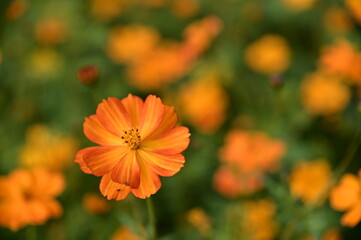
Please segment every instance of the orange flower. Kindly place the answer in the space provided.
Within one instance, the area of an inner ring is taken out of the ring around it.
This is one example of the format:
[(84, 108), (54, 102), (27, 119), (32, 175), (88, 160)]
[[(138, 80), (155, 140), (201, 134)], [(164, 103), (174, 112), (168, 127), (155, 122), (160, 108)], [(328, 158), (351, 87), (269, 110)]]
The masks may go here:
[(86, 210), (91, 213), (96, 214), (102, 214), (107, 212), (110, 208), (110, 207), (107, 201), (99, 195), (94, 193), (87, 193), (89, 194), (85, 194), (83, 198), (83, 204)]
[(36, 24), (35, 29), (35, 37), (37, 41), (41, 44), (48, 45), (55, 45), (61, 43), (63, 43), (67, 38), (67, 27), (65, 24), (65, 22), (59, 19), (55, 18), (45, 18), (43, 19), (42, 19)]
[(94, 18), (100, 21), (105, 21), (103, 22), (109, 21), (119, 16), (124, 10), (124, 9), (128, 4), (128, 0), (91, 0), (90, 3), (90, 11)]
[(5, 12), (5, 18), (8, 20), (15, 20), (19, 18), (24, 14), (27, 9), (27, 2), (24, 0), (14, 0), (7, 8)]
[(46, 167), (52, 170), (61, 170), (68, 166), (71, 162), (72, 157), (76, 151), (77, 146), (77, 142), (72, 138), (68, 137), (64, 137), (59, 134), (54, 133), (49, 130), (47, 126), (38, 124), (32, 126), (27, 129), (26, 136), (26, 144), (22, 147), (20, 155), (20, 161), (22, 166), (33, 168), (34, 167)]
[(314, 115), (330, 115), (340, 113), (347, 105), (350, 99), (350, 91), (347, 85), (341, 81), (341, 79), (334, 75), (326, 74), (322, 72), (317, 72), (312, 74), (307, 75), (303, 81), (301, 87), (302, 101), (304, 106), (308, 112)]
[(361, 1), (357, 0), (345, 0), (346, 5), (347, 7), (351, 12), (355, 18), (360, 24), (361, 22)]
[(324, 21), (327, 28), (332, 31), (346, 33), (351, 30), (353, 26), (351, 20), (344, 9), (340, 7), (330, 7), (326, 12), (324, 16)]
[(202, 236), (206, 237), (211, 235), (212, 228), (210, 219), (209, 218), (206, 213), (203, 209), (197, 207), (190, 210), (187, 214), (187, 218), (188, 222), (196, 228)]
[(132, 232), (130, 228), (123, 226), (117, 229), (117, 230), (111, 238), (111, 240), (144, 240), (144, 238), (137, 235)]
[(24, 226), (30, 224), (40, 225), (45, 223), (50, 218), (59, 217), (62, 213), (62, 206), (53, 198), (60, 194), (64, 187), (64, 181), (62, 176), (56, 173), (52, 173), (45, 169), (37, 168), (39, 169), (27, 170), (18, 169), (12, 172), (6, 177), (0, 179), (1, 192), (0, 195), (0, 225), (6, 226), (15, 231)]
[(227, 94), (219, 82), (213, 76), (208, 76), (191, 82), (183, 86), (178, 95), (177, 100), (180, 107), (185, 116), (196, 128), (205, 133), (211, 133), (216, 131), (222, 125), (226, 118), (226, 112), (229, 102)]
[(341, 224), (345, 226), (352, 227), (356, 226), (361, 220), (361, 171), (360, 169), (357, 176), (350, 174), (345, 174), (341, 179), (339, 184), (332, 189), (330, 196), (330, 204), (332, 208), (338, 211), (347, 211), (341, 219)]
[(283, 3), (285, 7), (291, 10), (296, 11), (303, 11), (311, 8), (317, 0), (282, 0)]
[(331, 170), (329, 164), (324, 159), (320, 159), (315, 161), (309, 162), (299, 162), (292, 171), (289, 182), (291, 193), (294, 197), (299, 198), (308, 204), (317, 204), (322, 202), (316, 202), (321, 195), (326, 189), (329, 182), (331, 178)]
[[(251, 194), (263, 187), (263, 180), (264, 172), (277, 170), (279, 160), (283, 155), (285, 151), (285, 146), (283, 142), (269, 138), (267, 135), (261, 132), (253, 132), (238, 130), (232, 130), (227, 134), (225, 144), (220, 151), (220, 160), (223, 162), (220, 168), (216, 173), (214, 179), (214, 186), (218, 192), (227, 197), (235, 197), (241, 194)], [(258, 150), (262, 148), (262, 152)]]
[(199, 8), (199, 1), (197, 0), (172, 0), (171, 5), (171, 9), (173, 13), (177, 16), (182, 18), (186, 18), (194, 16), (197, 12)]
[(252, 70), (265, 74), (269, 74), (269, 75), (281, 73), (287, 69), (290, 64), (291, 52), (287, 42), (283, 37), (276, 35), (269, 34), (264, 36), (260, 39), (254, 42), (248, 46), (245, 52), (245, 58), (246, 62)]
[(82, 170), (86, 173), (102, 177), (100, 188), (101, 193), (109, 199), (123, 200), (131, 191), (136, 197), (146, 198), (158, 191), (161, 186), (159, 176), (171, 176), (178, 172), (183, 165), (185, 160), (181, 152), (186, 149), (189, 143), (189, 130), (185, 127), (176, 127), (178, 119), (173, 107), (162, 104), (161, 100), (153, 95), (149, 95), (144, 102), (138, 97), (129, 94), (126, 98), (120, 100), (116, 98), (109, 98), (98, 105), (95, 115), (86, 118), (84, 124), (84, 134), (92, 141), (102, 146), (90, 147), (81, 150), (77, 153), (75, 161), (79, 164)]

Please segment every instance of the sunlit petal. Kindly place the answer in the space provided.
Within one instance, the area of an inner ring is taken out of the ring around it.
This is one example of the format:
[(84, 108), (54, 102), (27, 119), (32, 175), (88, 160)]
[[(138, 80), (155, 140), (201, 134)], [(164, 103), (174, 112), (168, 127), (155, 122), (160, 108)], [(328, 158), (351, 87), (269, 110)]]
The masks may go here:
[(139, 120), (143, 106), (143, 100), (140, 98), (131, 94), (130, 93), (127, 97), (122, 99), (121, 101), (126, 109), (128, 113), (131, 120), (132, 126), (136, 126), (135, 127), (139, 125)]
[(122, 157), (122, 158), (117, 164), (114, 168), (111, 175), (112, 181), (129, 186), (132, 188), (138, 188), (140, 183), (140, 171), (138, 162), (136, 156), (136, 151), (132, 150)]
[(145, 139), (158, 128), (164, 116), (164, 106), (161, 101), (160, 99), (153, 95), (149, 95), (145, 101), (141, 114), (140, 119), (139, 125), (141, 136), (143, 140)]
[(119, 136), (117, 136), (112, 133), (107, 129), (104, 126), (99, 120), (97, 116), (98, 115), (92, 115), (86, 118), (85, 117), (85, 121), (83, 125), (84, 131), (84, 133), (89, 140), (100, 145), (119, 145), (121, 142)]
[(103, 195), (103, 196), (107, 197), (108, 200), (121, 200), (126, 198), (130, 191), (130, 187), (123, 184), (120, 184), (115, 182), (111, 180), (111, 173), (108, 173), (102, 177), (100, 184), (100, 190)]

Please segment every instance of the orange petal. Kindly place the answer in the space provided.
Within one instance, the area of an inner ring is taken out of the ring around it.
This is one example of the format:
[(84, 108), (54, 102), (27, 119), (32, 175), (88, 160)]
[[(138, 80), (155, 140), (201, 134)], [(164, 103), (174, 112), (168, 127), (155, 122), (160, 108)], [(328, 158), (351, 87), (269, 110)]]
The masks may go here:
[(165, 105), (164, 106), (164, 116), (159, 126), (148, 138), (156, 138), (161, 134), (175, 127), (178, 121), (178, 117), (173, 107)]
[(92, 174), (91, 170), (89, 169), (85, 163), (83, 158), (85, 153), (90, 150), (97, 148), (98, 147), (89, 147), (87, 148), (81, 149), (81, 150), (77, 152), (76, 156), (74, 161), (79, 164), (80, 167), (83, 172), (87, 174)]
[(332, 208), (339, 211), (343, 211), (354, 205), (359, 197), (360, 191), (360, 185), (359, 181), (357, 177), (351, 174), (345, 174), (340, 181), (340, 184), (333, 188), (330, 195), (330, 204)]
[(359, 223), (361, 219), (361, 202), (359, 199), (359, 202), (354, 206), (346, 213), (342, 216), (341, 220), (341, 224), (345, 226), (352, 227), (356, 226)]
[(156, 153), (144, 151), (139, 149), (138, 151), (137, 151), (139, 155), (146, 163), (151, 169), (155, 173), (161, 176), (163, 176), (167, 177), (172, 176), (178, 172), (184, 165), (185, 159), (183, 155), (182, 154), (178, 154), (166, 156), (167, 155), (161, 155)]
[(106, 100), (102, 100), (104, 101), (98, 105), (96, 112), (96, 114), (99, 120), (105, 127), (107, 129), (114, 134), (118, 136), (122, 135), (123, 130), (131, 128), (131, 124), (129, 114), (120, 100), (116, 98), (111, 97)]
[(143, 106), (143, 100), (140, 98), (131, 94), (130, 94), (125, 98), (121, 100), (129, 115), (131, 120), (132, 126), (138, 126), (139, 122), (139, 120)]
[(102, 176), (110, 172), (116, 165), (125, 154), (129, 151), (129, 147), (113, 146), (99, 146), (91, 149), (85, 152), (83, 156), (84, 161), (86, 165), (91, 171), (95, 176)]
[(143, 140), (145, 139), (158, 128), (164, 116), (164, 106), (161, 101), (160, 99), (153, 95), (149, 95), (146, 99), (141, 113), (139, 125), (141, 136)]
[(129, 186), (132, 188), (138, 188), (140, 183), (140, 171), (138, 162), (136, 156), (136, 151), (132, 150), (131, 150), (120, 160), (114, 168), (111, 175), (112, 181)]
[(131, 191), (136, 197), (144, 199), (155, 193), (160, 189), (161, 185), (161, 183), (158, 175), (153, 172), (146, 164), (146, 161), (142, 159), (142, 157), (138, 154), (137, 153), (138, 162), (139, 162), (141, 178), (140, 179), (140, 183), (139, 187), (135, 189), (131, 189)]
[(88, 139), (95, 143), (102, 145), (119, 145), (121, 139), (106, 129), (103, 125), (99, 120), (97, 116), (98, 115), (92, 115), (86, 118), (85, 117), (85, 121), (83, 125), (84, 131), (84, 133)]
[(154, 139), (148, 139), (144, 141), (141, 145), (141, 149), (150, 151), (164, 155), (170, 155), (179, 153), (183, 151), (188, 147), (190, 139), (189, 140), (190, 132), (189, 134), (189, 129), (185, 127), (177, 127), (170, 130), (165, 133)]
[(130, 187), (123, 184), (116, 183), (111, 180), (111, 173), (110, 173), (103, 176), (100, 183), (100, 190), (103, 196), (107, 197), (108, 200), (113, 200), (111, 199), (117, 200), (121, 200), (126, 198), (130, 191)]
[(45, 198), (49, 197), (50, 198), (59, 195), (63, 190), (65, 185), (63, 176), (59, 173), (51, 172), (43, 168), (32, 169), (33, 185), (33, 191), (39, 192), (43, 193), (42, 194)]

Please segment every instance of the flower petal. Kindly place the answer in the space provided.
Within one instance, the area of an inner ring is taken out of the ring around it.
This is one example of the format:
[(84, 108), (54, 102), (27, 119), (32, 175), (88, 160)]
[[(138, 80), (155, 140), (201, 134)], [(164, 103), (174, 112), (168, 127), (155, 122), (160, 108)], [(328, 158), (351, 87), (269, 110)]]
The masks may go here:
[(99, 120), (109, 131), (118, 136), (120, 136), (121, 135), (123, 130), (131, 128), (131, 124), (128, 112), (127, 111), (122, 103), (119, 99), (112, 97), (111, 97), (106, 100), (102, 100), (104, 101), (98, 105), (96, 112), (96, 114)]
[(155, 138), (167, 131), (175, 127), (178, 121), (178, 117), (176, 112), (175, 111), (173, 105), (172, 107), (170, 106), (164, 105), (164, 116), (159, 126), (148, 138)]
[(140, 183), (140, 171), (138, 162), (136, 156), (136, 151), (132, 150), (122, 157), (122, 158), (116, 165), (113, 170), (111, 175), (112, 181), (129, 186), (132, 188), (138, 188)]
[(349, 211), (342, 216), (341, 220), (341, 224), (345, 226), (352, 227), (356, 226), (360, 221), (361, 219), (361, 201), (359, 200), (356, 204), (356, 205), (352, 207)]
[(100, 145), (118, 145), (121, 143), (120, 138), (112, 133), (106, 128), (104, 126), (99, 120), (97, 116), (98, 115), (92, 115), (86, 118), (85, 117), (85, 121), (83, 125), (84, 133), (89, 140)]
[(149, 95), (146, 99), (142, 110), (139, 122), (139, 128), (142, 140), (146, 139), (147, 137), (157, 129), (161, 122), (164, 116), (164, 106), (161, 101), (160, 99), (153, 95)]
[(137, 151), (139, 155), (146, 163), (151, 169), (155, 173), (161, 176), (167, 177), (172, 176), (178, 172), (184, 165), (185, 159), (183, 155), (182, 154), (166, 155), (161, 155), (156, 153), (145, 151), (144, 151), (140, 149)]
[(125, 98), (121, 100), (128, 113), (131, 120), (132, 126), (138, 126), (139, 122), (140, 115), (143, 108), (143, 100), (140, 98), (131, 94), (130, 94)]
[(111, 173), (108, 173), (102, 177), (100, 184), (100, 190), (103, 196), (107, 197), (108, 200), (121, 200), (126, 198), (130, 191), (130, 187), (123, 184), (120, 184), (115, 182), (111, 180)]
[(330, 205), (336, 210), (343, 211), (347, 209), (356, 203), (359, 196), (360, 189), (360, 185), (359, 181), (357, 177), (351, 174), (345, 174), (342, 178), (339, 185), (338, 185), (332, 189), (330, 196)]
[(85, 163), (83, 158), (85, 153), (90, 150), (97, 148), (98, 147), (89, 147), (87, 148), (81, 149), (81, 150), (77, 152), (76, 156), (74, 161), (79, 164), (80, 167), (83, 172), (87, 174), (92, 174), (91, 170), (89, 169)]
[(185, 150), (188, 146), (190, 141), (189, 136), (190, 136), (189, 129), (185, 127), (176, 127), (157, 137), (158, 138), (153, 138), (145, 140), (141, 145), (141, 149), (150, 151), (164, 155), (170, 155), (179, 153)]
[(139, 163), (140, 169), (140, 183), (139, 187), (135, 189), (131, 189), (131, 191), (136, 197), (144, 199), (155, 193), (160, 189), (161, 185), (161, 183), (158, 175), (153, 172), (146, 164), (146, 160), (145, 160), (140, 156), (142, 155), (137, 154), (137, 158)]
[(129, 147), (113, 146), (99, 146), (91, 149), (85, 152), (83, 156), (84, 161), (86, 165), (95, 176), (102, 176), (106, 174), (112, 170), (123, 156), (129, 151)]

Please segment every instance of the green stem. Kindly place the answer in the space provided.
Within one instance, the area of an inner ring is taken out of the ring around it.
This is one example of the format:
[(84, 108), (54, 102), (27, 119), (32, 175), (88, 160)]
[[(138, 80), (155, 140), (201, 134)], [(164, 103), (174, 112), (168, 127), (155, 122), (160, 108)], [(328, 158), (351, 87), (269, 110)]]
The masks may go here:
[(29, 240), (36, 240), (37, 238), (36, 226), (27, 226), (26, 231), (26, 239)]
[(150, 240), (155, 240), (157, 239), (156, 228), (156, 221), (154, 207), (153, 203), (151, 198), (147, 198), (146, 201), (148, 213), (148, 219), (149, 223), (148, 230), (149, 233), (148, 238)]

